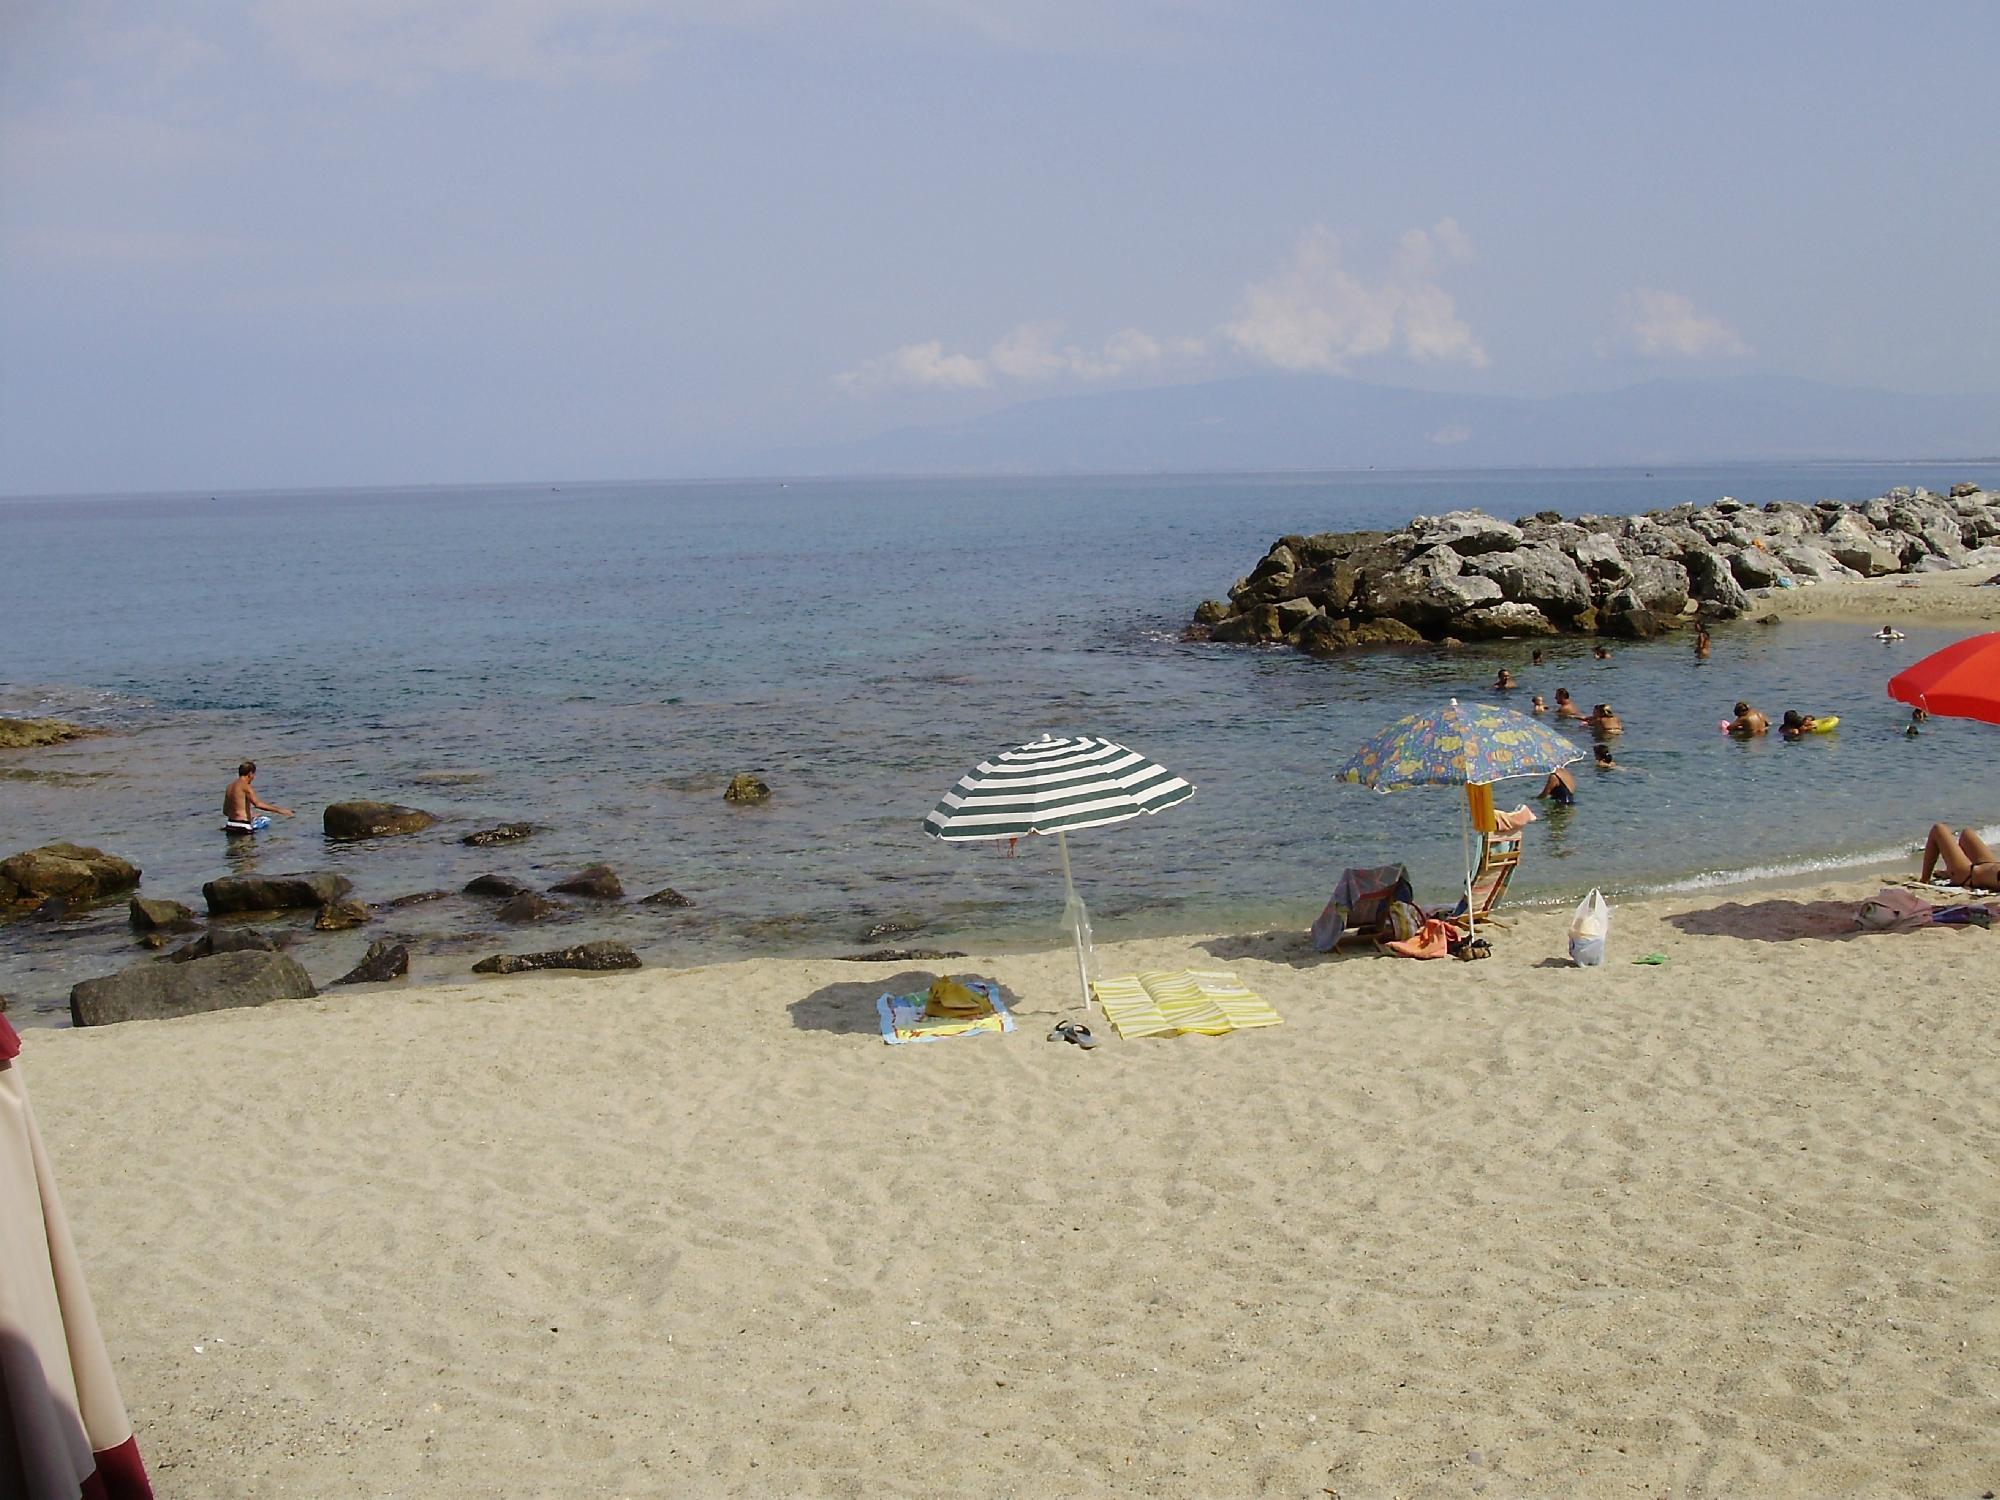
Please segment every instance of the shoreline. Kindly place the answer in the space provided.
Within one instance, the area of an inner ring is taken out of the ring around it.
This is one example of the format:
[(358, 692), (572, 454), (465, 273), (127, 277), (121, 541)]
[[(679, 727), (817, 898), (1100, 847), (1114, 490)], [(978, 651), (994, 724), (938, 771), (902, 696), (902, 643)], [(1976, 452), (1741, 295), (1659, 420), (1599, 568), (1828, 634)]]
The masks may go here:
[[(1067, 948), (917, 966), (777, 958), (606, 976), (530, 975), (28, 1037), (23, 1061), (141, 1447), (164, 1493), (519, 1492), (876, 1494), (1398, 1493), (1488, 1479), (1508, 1494), (1647, 1490), (1948, 1493), (1989, 1483), (1999, 1409), (1974, 1335), (2000, 1291), (1991, 1242), (2000, 1102), (1989, 1087), (1991, 931), (1857, 934), (1850, 914), (1877, 883), (1850, 879), (1682, 894), (1614, 905), (1608, 965), (1579, 971), (1562, 958), (1567, 911), (1519, 910), (1483, 964), (1316, 955), (1302, 931), (1099, 944), (1100, 973), (1189, 966), (1233, 971), (1279, 1010), (1282, 1026), (1225, 1037), (1122, 1041), (1093, 1014), (1103, 1045), (1089, 1053), (1042, 1038), (1075, 1005)], [(936, 972), (980, 972), (1004, 985), (1018, 1031), (925, 1047), (882, 1046), (872, 999)]]
[(2000, 586), (1986, 582), (1997, 575), (1991, 566), (1951, 570), (1853, 580), (1825, 580), (1790, 589), (1774, 588), (1755, 592), (1752, 619), (1760, 612), (1777, 614), (1781, 619), (1861, 623), (1903, 622), (1954, 623), (2000, 623)]

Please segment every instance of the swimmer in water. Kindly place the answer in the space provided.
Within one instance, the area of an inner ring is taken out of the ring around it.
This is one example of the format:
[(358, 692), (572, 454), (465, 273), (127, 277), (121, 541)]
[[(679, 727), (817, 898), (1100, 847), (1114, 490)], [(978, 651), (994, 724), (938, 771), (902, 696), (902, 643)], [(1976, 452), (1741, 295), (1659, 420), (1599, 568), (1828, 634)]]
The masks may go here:
[(1537, 795), (1540, 799), (1552, 801), (1559, 806), (1575, 806), (1577, 801), (1575, 780), (1566, 768), (1558, 767), (1550, 772), (1542, 788)]
[(1494, 685), (1494, 691), (1509, 691), (1515, 688), (1517, 684), (1510, 671), (1502, 666), (1498, 672)]
[(1594, 767), (1601, 771), (1625, 769), (1613, 758), (1610, 744), (1600, 741), (1594, 745)]
[(1601, 661), (1611, 659), (1612, 651), (1607, 647), (1600, 644), (1593, 647), (1593, 658)]
[(1558, 688), (1555, 693), (1554, 712), (1559, 719), (1567, 719), (1580, 720), (1586, 717), (1574, 703), (1567, 688)]
[(1729, 733), (1739, 737), (1752, 737), (1767, 734), (1769, 727), (1768, 719), (1762, 713), (1755, 710), (1745, 701), (1739, 700), (1734, 707), (1734, 718), (1727, 727)]
[(1712, 644), (1710, 636), (1705, 624), (1697, 623), (1694, 644), (1694, 655), (1699, 660), (1704, 660), (1709, 658), (1711, 654)]
[(1532, 696), (1530, 707), (1531, 713), (1537, 716), (1547, 713), (1547, 706), (1543, 695), (1538, 693)]
[(1609, 703), (1600, 703), (1594, 706), (1592, 713), (1585, 721), (1597, 736), (1608, 737), (1622, 733), (1622, 722)]
[(1876, 639), (1884, 642), (1888, 642), (1905, 639), (1904, 634), (1894, 629), (1886, 623), (1875, 635)]
[(1818, 726), (1815, 716), (1802, 715), (1796, 711), (1786, 710), (1783, 716), (1780, 728), (1781, 735), (1788, 740), (1795, 740), (1812, 731)]

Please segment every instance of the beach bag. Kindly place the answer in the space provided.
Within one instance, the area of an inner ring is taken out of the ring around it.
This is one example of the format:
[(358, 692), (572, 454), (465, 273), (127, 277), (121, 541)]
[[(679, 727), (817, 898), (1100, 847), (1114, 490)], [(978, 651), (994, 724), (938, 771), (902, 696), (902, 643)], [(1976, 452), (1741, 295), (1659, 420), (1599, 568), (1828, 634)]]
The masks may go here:
[(1894, 888), (1886, 888), (1864, 902), (1856, 914), (1855, 925), (1865, 931), (1909, 930), (1930, 925), (1935, 920), (1932, 904), (1910, 891)]
[(1415, 936), (1425, 923), (1425, 914), (1412, 900), (1398, 899), (1391, 902), (1387, 910), (1387, 925), (1391, 939), (1407, 940)]
[(1610, 917), (1609, 908), (1599, 890), (1594, 888), (1575, 908), (1569, 928), (1568, 951), (1571, 962), (1581, 966), (1599, 966), (1604, 964)]

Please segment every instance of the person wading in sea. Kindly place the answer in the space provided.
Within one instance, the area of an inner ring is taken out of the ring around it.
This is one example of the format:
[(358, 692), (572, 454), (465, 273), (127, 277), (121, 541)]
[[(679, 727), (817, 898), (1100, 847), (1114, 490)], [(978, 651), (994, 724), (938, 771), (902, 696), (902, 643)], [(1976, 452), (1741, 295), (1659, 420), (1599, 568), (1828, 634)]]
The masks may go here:
[(288, 818), (295, 816), (291, 809), (267, 803), (259, 798), (252, 785), (257, 771), (256, 762), (246, 760), (239, 765), (237, 777), (227, 786), (224, 799), (225, 830), (233, 834), (247, 834), (255, 831), (253, 810), (279, 814)]

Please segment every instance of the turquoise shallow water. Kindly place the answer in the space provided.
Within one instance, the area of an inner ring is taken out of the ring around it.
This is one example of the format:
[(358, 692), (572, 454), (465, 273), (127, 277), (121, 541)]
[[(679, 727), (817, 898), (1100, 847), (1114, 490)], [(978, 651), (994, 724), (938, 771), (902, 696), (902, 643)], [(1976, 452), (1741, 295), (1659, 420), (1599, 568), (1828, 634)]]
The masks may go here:
[[(548, 936), (622, 935), (666, 962), (769, 950), (847, 952), (882, 924), (929, 945), (1049, 940), (1060, 905), (1052, 848), (1000, 853), (931, 843), (917, 824), (945, 787), (984, 753), (1052, 729), (1123, 738), (1198, 784), (1198, 796), (1158, 818), (1081, 836), (1075, 853), (1100, 936), (1309, 919), (1340, 866), (1394, 855), (1441, 895), (1459, 852), (1451, 794), (1374, 795), (1330, 780), (1345, 753), (1389, 718), (1453, 695), (1479, 699), (1501, 663), (1534, 689), (1620, 706), (1626, 775), (1583, 775), (1582, 807), (1536, 828), (1517, 891), (1549, 899), (1859, 858), (1911, 845), (1932, 816), (1992, 823), (1991, 731), (1942, 722), (1913, 742), (1881, 688), (1889, 673), (1955, 634), (1921, 628), (1887, 649), (1851, 625), (1728, 626), (1704, 666), (1679, 641), (1620, 649), (1608, 664), (1563, 641), (1537, 674), (1519, 645), (1314, 662), (1288, 652), (1181, 644), (1176, 635), (1199, 599), (1222, 593), (1280, 533), (1385, 524), (1456, 505), (1610, 513), (1713, 498), (1864, 498), (1895, 484), (2000, 483), (2000, 469), (1963, 464), (1599, 472), (569, 486), (0, 502), (0, 543), (14, 627), (0, 645), (0, 712), (55, 711), (106, 725), (115, 735), (0, 765), (0, 851), (66, 837), (104, 845), (144, 865), (147, 892), (197, 902), (200, 882), (234, 867), (346, 869), (369, 900), (458, 884), (487, 868), (546, 878), (600, 858), (637, 894), (670, 883), (698, 901), (693, 912), (595, 911)], [(115, 915), (0, 933), (0, 990), (44, 1003), (131, 953)], [(356, 847), (326, 846), (314, 815), (323, 803), (361, 795), (413, 802), (445, 817), (432, 834)], [(220, 788), (244, 755), (263, 764), (262, 792), (309, 815), (232, 854), (216, 829)], [(1839, 733), (1796, 745), (1730, 742), (1714, 728), (1736, 697), (1842, 715)], [(484, 904), (454, 899), (382, 919), (434, 956), (494, 948)], [(551, 828), (509, 851), (468, 850), (458, 833), (523, 816)], [(732, 809), (719, 792), (737, 770), (760, 772), (778, 791), (766, 808)], [(315, 939), (314, 974), (328, 978), (363, 938)]]

